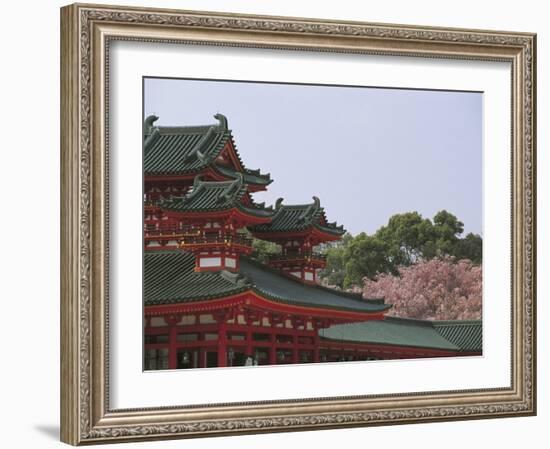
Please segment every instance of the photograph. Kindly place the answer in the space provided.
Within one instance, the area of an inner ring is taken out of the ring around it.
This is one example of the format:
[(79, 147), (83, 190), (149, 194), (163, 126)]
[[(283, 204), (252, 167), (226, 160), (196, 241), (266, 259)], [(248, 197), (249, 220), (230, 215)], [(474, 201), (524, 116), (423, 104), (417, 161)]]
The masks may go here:
[(145, 371), (339, 362), (364, 362), (397, 359), (482, 356), (483, 250), (483, 92), (232, 80), (143, 77), (143, 366)]

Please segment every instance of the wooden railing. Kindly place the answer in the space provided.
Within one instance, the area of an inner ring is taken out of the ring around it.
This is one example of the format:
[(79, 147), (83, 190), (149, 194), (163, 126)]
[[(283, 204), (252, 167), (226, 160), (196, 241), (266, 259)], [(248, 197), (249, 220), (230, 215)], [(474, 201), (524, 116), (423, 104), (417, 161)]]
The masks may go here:
[(269, 261), (272, 262), (290, 261), (297, 260), (302, 260), (307, 259), (319, 261), (326, 261), (326, 255), (318, 253), (310, 252), (303, 252), (305, 253), (283, 254), (278, 254), (269, 256)]
[(189, 236), (184, 235), (180, 241), (180, 245), (184, 246), (189, 245), (214, 244), (226, 244), (230, 243), (233, 244), (246, 246), (251, 247), (252, 245), (252, 239), (250, 238), (238, 235), (237, 236), (225, 235), (227, 236), (213, 235)]

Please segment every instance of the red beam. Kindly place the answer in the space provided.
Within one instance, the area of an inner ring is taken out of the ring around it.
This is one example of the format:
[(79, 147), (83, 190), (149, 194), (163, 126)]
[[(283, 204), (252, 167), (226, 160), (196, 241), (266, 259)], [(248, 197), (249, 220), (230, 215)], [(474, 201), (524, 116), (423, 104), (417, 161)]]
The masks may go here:
[(379, 320), (384, 318), (385, 311), (375, 312), (357, 312), (338, 309), (326, 309), (314, 307), (301, 306), (282, 303), (262, 297), (257, 293), (251, 290), (242, 293), (223, 298), (197, 302), (163, 305), (145, 306), (145, 316), (154, 316), (163, 315), (169, 313), (179, 313), (190, 314), (198, 312), (210, 312), (227, 308), (243, 306), (249, 307), (257, 310), (284, 314), (289, 315), (297, 315), (314, 319), (321, 318), (326, 318), (331, 319), (333, 323), (354, 322), (372, 320)]
[[(320, 340), (320, 350), (343, 351), (348, 349), (352, 351), (357, 350), (374, 354), (378, 354), (383, 357), (391, 355), (398, 355), (406, 357), (444, 357), (461, 356), (466, 354), (460, 351), (456, 351), (408, 346), (375, 344), (371, 343), (345, 342), (340, 342), (324, 340)], [(470, 353), (467, 355), (481, 355), (476, 353)]]
[(187, 223), (201, 223), (207, 220), (219, 219), (220, 220), (227, 220), (231, 219), (243, 222), (248, 226), (249, 225), (267, 223), (271, 221), (271, 217), (260, 217), (248, 213), (242, 210), (234, 208), (219, 211), (205, 212), (179, 212), (162, 209), (164, 215), (171, 219)]

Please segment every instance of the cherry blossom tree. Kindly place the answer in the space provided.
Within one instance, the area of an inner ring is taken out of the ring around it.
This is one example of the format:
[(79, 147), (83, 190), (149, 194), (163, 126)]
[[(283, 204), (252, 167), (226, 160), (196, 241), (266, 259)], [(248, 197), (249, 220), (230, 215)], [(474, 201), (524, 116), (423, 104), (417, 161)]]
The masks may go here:
[(482, 268), (468, 260), (453, 261), (450, 257), (432, 259), (427, 261), (421, 261), (409, 266), (402, 266), (398, 268), (399, 276), (385, 273), (378, 274), (374, 280), (364, 278), (363, 297), (368, 298), (384, 297), (386, 302), (393, 305), (388, 314), (402, 317), (437, 320), (452, 320), (481, 319), (482, 303)]

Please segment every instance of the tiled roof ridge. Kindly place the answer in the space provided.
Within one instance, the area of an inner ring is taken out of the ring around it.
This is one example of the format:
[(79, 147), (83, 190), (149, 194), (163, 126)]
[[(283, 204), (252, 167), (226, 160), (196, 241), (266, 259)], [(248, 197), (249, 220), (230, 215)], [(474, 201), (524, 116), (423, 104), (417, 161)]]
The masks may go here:
[(237, 198), (241, 199), (247, 191), (246, 186), (244, 183), (243, 176), (241, 173), (237, 173), (237, 178), (230, 184), (225, 188), (222, 194), (217, 201), (228, 201), (232, 198), (239, 197)]
[[(158, 116), (150, 115), (144, 121), (144, 149), (146, 154), (155, 147), (157, 140), (162, 137), (194, 136), (200, 139), (193, 147), (180, 161), (185, 165), (193, 165), (193, 161), (198, 161), (202, 170), (207, 164), (221, 172), (221, 174), (228, 175), (227, 171), (233, 170), (216, 165), (216, 159), (229, 140), (231, 141), (238, 163), (237, 171), (241, 171), (248, 176), (251, 184), (260, 184), (267, 185), (272, 182), (270, 174), (262, 174), (259, 169), (250, 169), (246, 168), (239, 154), (231, 131), (228, 127), (227, 117), (219, 112), (213, 116), (218, 120), (217, 124), (186, 126), (155, 126), (154, 122), (158, 120)], [(159, 174), (167, 170), (151, 170), (150, 173)], [(192, 171), (183, 169), (181, 173)]]
[[(273, 223), (266, 225), (260, 225), (253, 230), (263, 232), (269, 231), (273, 227), (277, 228), (276, 219), (287, 211), (301, 211), (299, 217), (294, 219), (294, 228), (303, 230), (310, 226), (315, 226), (321, 229), (330, 232), (336, 232), (341, 234), (345, 233), (344, 225), (338, 225), (336, 221), (329, 223), (326, 217), (324, 208), (320, 204), (319, 197), (313, 196), (313, 203), (283, 205), (284, 198), (277, 198), (274, 206)], [(280, 229), (275, 229), (278, 231), (285, 231)], [(290, 225), (287, 223), (286, 228)]]
[(304, 223), (309, 222), (318, 221), (322, 214), (323, 210), (320, 205), (320, 201), (318, 197), (313, 196), (313, 203), (307, 206), (307, 207), (298, 218), (297, 221), (299, 223)]
[(466, 325), (464, 326), (481, 325), (483, 320), (437, 320), (414, 318), (402, 317), (387, 315), (384, 319), (396, 322), (413, 322), (421, 324), (422, 323), (429, 325), (433, 327), (442, 326), (455, 326)]
[[(271, 174), (269, 173), (262, 174), (259, 169), (250, 169), (244, 168), (242, 173), (246, 175), (252, 176), (264, 181), (265, 184), (269, 184), (274, 181), (271, 178)], [(213, 168), (218, 171), (222, 174), (226, 176), (233, 176), (240, 172), (232, 168), (213, 162), (212, 165)]]
[[(393, 322), (397, 324), (412, 324), (425, 325), (429, 327), (437, 327), (439, 324), (444, 323), (447, 325), (482, 325), (482, 320), (434, 320), (414, 318), (401, 317), (386, 315), (384, 318), (385, 321)], [(343, 323), (339, 325), (353, 325), (357, 323)]]
[[(256, 210), (268, 212), (270, 214), (270, 218), (272, 218), (273, 212), (274, 214), (273, 206), (267, 206), (266, 208), (266, 204), (265, 202), (257, 203), (253, 198), (249, 193), (248, 197), (250, 198), (250, 206), (247, 206), (243, 204), (239, 205), (242, 209), (247, 210), (258, 211)], [(246, 191), (244, 195), (243, 196), (250, 192)]]
[(197, 195), (203, 190), (210, 187), (217, 188), (224, 187), (224, 189), (217, 198), (217, 202), (228, 201), (232, 199), (237, 200), (241, 198), (247, 191), (246, 186), (244, 183), (242, 174), (239, 173), (236, 179), (225, 181), (206, 181), (202, 180), (200, 175), (195, 176), (193, 186), (187, 193), (182, 196), (172, 198), (173, 200), (185, 202), (190, 200)]
[[(482, 335), (480, 334), (482, 327), (482, 320), (427, 320), (401, 317), (385, 316), (384, 320), (398, 324), (413, 324), (421, 326), (430, 327), (444, 339), (450, 343), (458, 347), (460, 351), (464, 351), (479, 350), (482, 340)], [(462, 333), (466, 330), (466, 334)]]
[(190, 153), (183, 158), (183, 162), (186, 162), (194, 158), (198, 158), (203, 164), (206, 164), (208, 158), (204, 152), (208, 147), (212, 140), (214, 136), (215, 128), (214, 126), (210, 126), (207, 132), (195, 146)]
[[(455, 343), (447, 339), (441, 335), (431, 326), (427, 326), (420, 320), (413, 320), (398, 322), (392, 320), (388, 320), (386, 316), (383, 320), (368, 321), (348, 323), (335, 324), (326, 329), (319, 330), (321, 338), (333, 341), (357, 341), (379, 345), (398, 346), (450, 350), (456, 352), (461, 352), (461, 347)], [(414, 335), (411, 335), (411, 328), (414, 328)]]
[(436, 326), (440, 326), (459, 325), (478, 325), (482, 324), (482, 320), (479, 320), (472, 319), (468, 320), (433, 320), (433, 324)]
[(400, 323), (404, 324), (411, 323), (433, 327), (433, 320), (429, 320), (416, 318), (412, 318), (402, 317), (392, 316), (386, 315), (384, 319), (391, 322)]
[(276, 200), (274, 207), (275, 212), (273, 218), (274, 219), (281, 214), (286, 210), (304, 209), (297, 221), (304, 223), (305, 219), (308, 215), (312, 215), (311, 211), (316, 207), (319, 208), (320, 206), (320, 202), (318, 198), (314, 196), (314, 203), (298, 204), (293, 204), (283, 205), (284, 198), (281, 197)]
[[(243, 205), (243, 198), (248, 192), (248, 188), (240, 172), (234, 180), (216, 181), (206, 181), (202, 180), (200, 175), (196, 175), (192, 188), (182, 196), (174, 196), (169, 199), (160, 199), (159, 202), (160, 209), (175, 210), (186, 208), (190, 211), (195, 210), (211, 211), (220, 210), (226, 210), (232, 208), (236, 208), (246, 213), (262, 216), (269, 219), (273, 214), (273, 210), (271, 206), (265, 208), (265, 203), (257, 204), (253, 202), (250, 206)], [(200, 202), (200, 196), (203, 191), (211, 205), (199, 207), (196, 205), (191, 205), (195, 197)], [(208, 189), (213, 189), (211, 193), (204, 191)]]
[(160, 118), (156, 115), (154, 114), (150, 114), (152, 115), (147, 116), (144, 121), (144, 126), (143, 130), (144, 134), (151, 134), (154, 129), (159, 129), (152, 124), (157, 121)]
[(348, 299), (354, 300), (360, 303), (364, 303), (365, 301), (362, 297), (362, 295), (358, 293), (347, 292), (333, 289), (317, 284), (305, 284), (300, 280), (296, 278), (291, 275), (287, 275), (275, 268), (269, 266), (263, 263), (246, 256), (241, 255), (241, 259), (245, 260), (252, 265), (254, 265), (264, 270), (285, 278), (299, 285), (304, 286), (307, 288), (316, 289), (331, 293), (340, 296), (344, 297)]
[(207, 131), (211, 128), (218, 132), (225, 131), (231, 131), (228, 127), (228, 121), (225, 115), (218, 113), (213, 116), (219, 122), (216, 124), (183, 126), (156, 126), (152, 124), (160, 118), (155, 115), (149, 115), (144, 122), (144, 134), (149, 135), (157, 130), (162, 134), (194, 133)]
[[(321, 298), (326, 295), (300, 283), (295, 285), (301, 289), (269, 288), (282, 285), (282, 276), (279, 272), (275, 272), (276, 278), (270, 273), (264, 272), (265, 266), (261, 265), (259, 270), (256, 265), (252, 266), (248, 260), (242, 260), (241, 266), (249, 267), (236, 273), (232, 273), (222, 270), (211, 272), (194, 272), (195, 261), (193, 253), (178, 249), (167, 249), (146, 252), (144, 273), (149, 282), (144, 293), (147, 305), (200, 301), (248, 292), (256, 294), (260, 297), (282, 303), (331, 310), (347, 310), (370, 313), (380, 312), (386, 309), (383, 305), (370, 306), (360, 302), (337, 296), (337, 292), (331, 292), (332, 299)], [(173, 279), (174, 282), (166, 283), (166, 279)], [(260, 275), (261, 271), (268, 276), (266, 278)], [(285, 276), (285, 284), (290, 279)]]
[(252, 287), (252, 281), (245, 276), (240, 273), (236, 273), (230, 272), (226, 270), (221, 270), (219, 275), (230, 282), (234, 283), (235, 285), (245, 287)]

